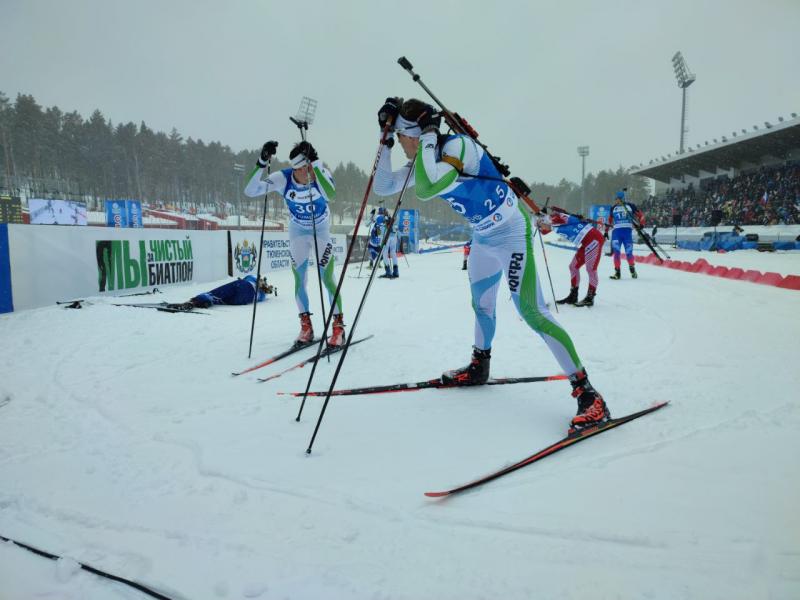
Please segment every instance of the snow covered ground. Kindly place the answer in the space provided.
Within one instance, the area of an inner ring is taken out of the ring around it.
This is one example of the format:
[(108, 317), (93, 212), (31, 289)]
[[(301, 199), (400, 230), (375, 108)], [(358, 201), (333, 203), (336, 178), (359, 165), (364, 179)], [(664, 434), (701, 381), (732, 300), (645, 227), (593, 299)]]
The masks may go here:
[[(422, 493), (461, 484), (561, 438), (576, 407), (566, 382), (336, 398), (331, 401), (310, 457), (305, 454), (322, 401), (310, 397), (300, 423), (295, 422), (299, 401), (275, 392), (304, 389), (309, 367), (260, 385), (255, 379), (291, 364), (292, 359), (235, 379), (229, 374), (284, 348), (298, 331), (290, 272), (272, 276), (280, 295), (259, 306), (252, 362), (246, 359), (251, 309), (219, 306), (206, 315), (167, 314), (145, 309), (111, 307), (103, 299), (78, 311), (52, 307), (0, 316), (0, 534), (68, 558), (57, 563), (0, 542), (0, 600), (103, 600), (147, 598), (142, 593), (76, 569), (75, 560), (135, 580), (176, 599), (578, 599), (795, 599), (800, 597), (800, 437), (799, 292), (702, 276), (641, 264), (639, 280), (608, 281), (612, 261), (603, 257), (597, 304), (593, 309), (562, 307), (558, 318), (572, 335), (594, 383), (617, 416), (669, 399), (672, 406), (466, 494), (442, 501), (427, 500)], [(472, 340), (472, 315), (460, 253), (443, 252), (410, 257), (398, 280), (375, 280), (357, 331), (375, 338), (351, 349), (339, 379), (340, 387), (426, 379), (467, 362)], [(559, 372), (545, 345), (517, 318), (507, 292), (500, 291), (492, 367), (494, 376), (546, 375)], [(800, 255), (734, 254), (725, 255), (742, 267), (800, 275)], [(557, 295), (567, 293), (570, 251), (547, 248)], [(365, 279), (348, 278), (344, 294), (346, 323), (350, 326)], [(182, 301), (212, 285), (172, 288), (158, 300)], [(321, 364), (312, 389), (326, 388), (335, 365)]]

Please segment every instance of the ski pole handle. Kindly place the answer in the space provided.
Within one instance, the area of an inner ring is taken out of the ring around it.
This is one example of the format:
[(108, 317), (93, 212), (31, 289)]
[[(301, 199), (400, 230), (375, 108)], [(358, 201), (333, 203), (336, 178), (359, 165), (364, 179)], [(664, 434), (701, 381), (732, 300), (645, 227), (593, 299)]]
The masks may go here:
[(413, 67), (406, 57), (402, 56), (397, 61), (400, 66), (409, 72), (413, 76), (415, 81), (420, 77), (413, 72)]

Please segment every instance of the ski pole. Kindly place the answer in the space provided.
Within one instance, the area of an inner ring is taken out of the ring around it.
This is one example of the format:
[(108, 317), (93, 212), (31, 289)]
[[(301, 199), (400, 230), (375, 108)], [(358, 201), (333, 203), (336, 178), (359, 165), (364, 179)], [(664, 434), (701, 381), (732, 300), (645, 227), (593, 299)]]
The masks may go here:
[[(317, 275), (321, 308), (324, 315), (325, 309), (322, 278), (324, 277), (320, 272), (318, 241), (316, 223), (316, 216), (314, 208), (311, 180), (312, 169), (310, 157), (306, 157), (308, 164), (306, 165), (308, 201), (311, 214), (313, 241), (314, 239), (315, 264)], [(303, 142), (307, 142), (305, 132), (308, 128), (308, 122), (299, 120), (290, 116), (290, 121), (298, 127)], [(328, 341), (323, 334), (323, 339), (326, 345)]]
[[(367, 236), (363, 251), (359, 268), (359, 272), (357, 278), (361, 278), (361, 274), (363, 266), (369, 246), (369, 242), (370, 238), (369, 230), (373, 222), (371, 219), (367, 227), (368, 231), (367, 232)], [(357, 231), (356, 231), (354, 235), (357, 235)]]
[[(262, 216), (262, 222), (258, 252), (256, 281), (251, 327), (248, 355), (248, 359), (251, 358), (254, 333), (254, 328), (258, 299), (258, 283), (260, 280), (260, 272), (263, 249), (263, 243), (265, 227), (265, 222), (267, 210), (267, 200), (269, 191), (265, 192)], [(271, 155), (267, 161), (266, 169), (268, 178), (271, 170)], [(274, 144), (277, 146), (277, 142)]]
[[(372, 284), (374, 280), (378, 265), (376, 261), (370, 273), (370, 277), (353, 321), (347, 341), (342, 351), (321, 410), (311, 439), (308, 447), (305, 453), (310, 454), (334, 388), (351, 343), (353, 338), (354, 332), (364, 306)], [(401, 191), (395, 206), (392, 216), (387, 224), (386, 230), (383, 237), (380, 252), (382, 253), (390, 235), (391, 235), (393, 226), (404, 195), (408, 185), (413, 168), (408, 171)], [(309, 392), (308, 387), (304, 393), (303, 404)]]
[[(549, 281), (554, 304), (557, 313), (559, 313), (558, 304), (555, 297), (553, 284), (550, 271), (545, 249), (542, 232), (537, 221), (537, 231), (538, 231), (544, 260)], [(547, 197), (544, 205), (543, 209), (546, 209), (550, 199), (551, 198)]]
[(306, 395), (310, 389), (322, 349), (324, 340), (329, 326), (333, 316), (333, 310), (340, 295), (340, 291), (344, 281), (347, 268), (349, 264), (352, 253), (359, 228), (362, 220), (382, 151), (385, 144), (391, 128), (391, 122), (387, 122), (383, 130), (378, 150), (377, 150), (371, 173), (369, 177), (356, 222), (354, 226), (354, 231), (351, 240), (334, 295), (327, 315), (324, 324), (323, 338), (318, 345), (316, 359), (313, 364), (304, 395), (296, 420), (299, 422), (305, 401)]

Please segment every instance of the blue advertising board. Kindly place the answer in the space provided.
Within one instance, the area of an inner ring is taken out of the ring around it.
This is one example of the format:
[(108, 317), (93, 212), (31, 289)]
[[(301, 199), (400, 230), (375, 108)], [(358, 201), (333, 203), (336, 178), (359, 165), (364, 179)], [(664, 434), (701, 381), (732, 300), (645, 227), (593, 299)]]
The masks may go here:
[(398, 215), (398, 229), (400, 236), (408, 238), (408, 244), (406, 248), (406, 252), (418, 252), (419, 248), (419, 214), (418, 210), (406, 209), (401, 209)]
[(143, 228), (142, 210), (140, 201), (119, 199), (119, 200), (105, 200), (106, 212), (106, 223), (108, 227), (135, 228)]
[(106, 212), (106, 223), (108, 227), (124, 228), (128, 227), (128, 212), (125, 200), (105, 200)]
[(127, 200), (125, 201), (127, 208), (127, 215), (128, 227), (135, 228), (143, 228), (141, 201)]
[(11, 280), (10, 259), (9, 248), (8, 225), (4, 223), (0, 225), (0, 313), (12, 312), (14, 310)]
[(600, 221), (606, 223), (611, 212), (611, 205), (606, 205), (592, 204), (590, 208), (589, 214), (589, 218), (594, 221)]

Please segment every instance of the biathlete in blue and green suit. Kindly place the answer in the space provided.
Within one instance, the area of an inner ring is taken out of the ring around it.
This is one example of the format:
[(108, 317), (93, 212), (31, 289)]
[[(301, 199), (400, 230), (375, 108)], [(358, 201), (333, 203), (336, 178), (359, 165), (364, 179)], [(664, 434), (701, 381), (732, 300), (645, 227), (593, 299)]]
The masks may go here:
[(571, 421), (570, 430), (582, 429), (610, 419), (610, 414), (602, 397), (591, 385), (571, 338), (550, 313), (544, 301), (534, 261), (531, 220), (514, 192), (505, 181), (488, 154), (471, 137), (464, 135), (439, 135), (440, 117), (430, 105), (415, 99), (388, 98), (378, 113), (381, 129), (391, 117), (397, 138), (409, 162), (395, 172), (391, 166), (391, 148), (387, 147), (380, 156), (374, 182), (374, 192), (383, 196), (398, 193), (411, 169), (409, 185), (415, 184), (417, 198), (424, 201), (439, 197), (472, 224), (473, 232), (468, 271), (475, 315), (474, 344), (471, 363), (460, 369), (444, 372), (442, 382), (469, 385), (483, 384), (488, 380), (491, 348), (496, 322), (495, 305), (503, 272), (516, 308), (528, 326), (540, 335), (563, 370), (569, 377), (578, 406), (577, 414)]

